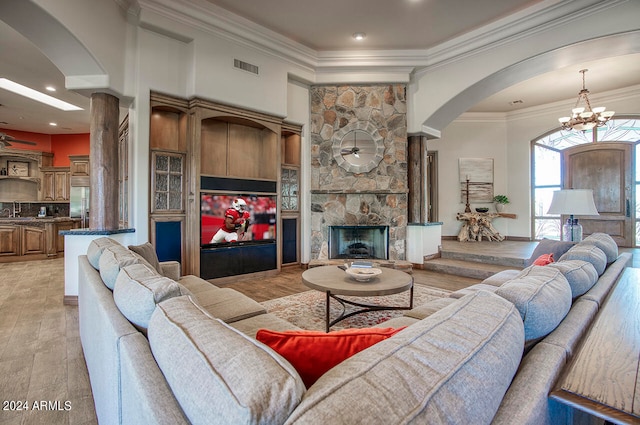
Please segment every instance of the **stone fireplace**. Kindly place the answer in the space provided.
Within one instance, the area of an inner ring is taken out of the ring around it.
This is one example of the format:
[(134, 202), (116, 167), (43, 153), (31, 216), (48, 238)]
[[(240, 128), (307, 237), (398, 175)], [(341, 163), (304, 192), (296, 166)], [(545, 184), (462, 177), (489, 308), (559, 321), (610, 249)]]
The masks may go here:
[[(329, 259), (330, 229), (335, 226), (379, 226), (387, 228), (387, 260), (405, 260), (408, 205), (407, 143), (405, 85), (394, 85), (332, 86), (315, 86), (311, 88), (311, 232), (311, 259)], [(374, 128), (384, 142), (384, 152), (378, 166), (366, 172), (350, 172), (339, 166), (332, 150), (334, 134), (355, 125), (359, 128)]]
[(329, 226), (329, 242), (328, 247), (329, 255), (329, 259), (373, 259), (388, 260), (388, 226)]

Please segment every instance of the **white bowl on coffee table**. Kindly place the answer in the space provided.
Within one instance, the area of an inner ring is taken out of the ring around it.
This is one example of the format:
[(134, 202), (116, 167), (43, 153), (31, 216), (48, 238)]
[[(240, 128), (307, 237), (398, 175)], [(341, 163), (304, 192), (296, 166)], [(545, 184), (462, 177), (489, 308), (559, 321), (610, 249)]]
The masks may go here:
[(356, 280), (360, 281), (365, 282), (370, 280), (376, 276), (382, 273), (382, 270), (378, 268), (356, 268), (350, 267), (345, 270), (348, 275)]

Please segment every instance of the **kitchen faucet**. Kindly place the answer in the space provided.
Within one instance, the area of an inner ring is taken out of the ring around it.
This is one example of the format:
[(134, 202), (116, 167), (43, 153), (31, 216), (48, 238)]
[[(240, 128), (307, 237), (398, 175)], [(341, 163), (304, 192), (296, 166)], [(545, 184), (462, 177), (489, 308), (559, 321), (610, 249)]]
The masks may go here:
[(18, 217), (21, 213), (21, 205), (19, 201), (14, 201), (13, 204), (13, 218), (14, 218)]

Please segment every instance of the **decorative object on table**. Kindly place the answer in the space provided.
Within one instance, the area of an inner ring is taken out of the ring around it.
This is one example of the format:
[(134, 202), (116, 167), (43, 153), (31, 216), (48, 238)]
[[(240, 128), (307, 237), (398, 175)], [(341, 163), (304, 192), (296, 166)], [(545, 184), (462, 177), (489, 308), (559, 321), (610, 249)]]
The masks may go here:
[(491, 222), (495, 218), (500, 217), (500, 215), (496, 213), (458, 213), (456, 216), (457, 220), (465, 222), (462, 227), (457, 238), (460, 242), (475, 241), (482, 241), (483, 238), (489, 241), (500, 241), (504, 240), (504, 236), (500, 235), (498, 231), (494, 227)]
[(465, 197), (466, 203), (465, 208), (465, 212), (471, 212), (471, 210), (469, 200), (469, 184), (470, 182), (468, 178), (467, 177), (466, 182)]
[(357, 268), (351, 267), (346, 270), (346, 272), (348, 275), (358, 281), (365, 282), (370, 280), (378, 275), (382, 273), (382, 270), (378, 268)]
[[(459, 180), (461, 188), (461, 203), (478, 202), (491, 202), (493, 195), (493, 158), (459, 158)], [(470, 208), (466, 213), (472, 210)]]
[(29, 162), (15, 161), (7, 161), (8, 175), (10, 176), (29, 177)]
[(479, 208), (475, 208), (476, 212), (481, 213), (487, 213), (489, 209), (488, 207), (477, 207)]
[[(585, 85), (585, 74), (589, 69), (583, 69), (579, 71), (582, 75), (582, 89), (578, 94), (578, 98), (572, 112), (571, 116), (567, 116), (559, 118), (563, 130), (585, 131), (605, 125), (614, 114), (614, 111), (607, 111), (605, 107), (600, 107), (592, 108), (588, 97), (589, 91)], [(582, 100), (587, 108), (578, 106)]]
[(510, 203), (509, 198), (505, 195), (495, 195), (492, 200), (495, 204), (496, 210), (499, 214), (505, 210), (506, 205)]
[(373, 267), (373, 263), (371, 261), (367, 261), (357, 260), (352, 262), (351, 261), (350, 267), (353, 268), (371, 268)]
[(593, 191), (589, 189), (566, 189), (562, 190), (554, 191), (552, 201), (547, 214), (570, 215), (563, 227), (561, 240), (566, 241), (580, 242), (582, 239), (583, 230), (582, 226), (574, 216), (579, 215), (592, 216), (599, 215), (593, 197)]

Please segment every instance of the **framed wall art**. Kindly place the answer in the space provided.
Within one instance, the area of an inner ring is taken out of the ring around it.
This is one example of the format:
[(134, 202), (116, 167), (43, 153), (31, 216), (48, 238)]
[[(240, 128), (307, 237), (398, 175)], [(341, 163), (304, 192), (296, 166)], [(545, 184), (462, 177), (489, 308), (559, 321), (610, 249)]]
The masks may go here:
[(461, 191), (461, 203), (467, 203), (467, 185), (469, 190), (468, 201), (471, 202), (481, 203), (484, 202), (492, 202), (493, 198), (493, 171), (494, 167), (493, 162), (493, 158), (459, 158), (459, 179)]

